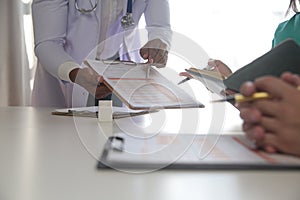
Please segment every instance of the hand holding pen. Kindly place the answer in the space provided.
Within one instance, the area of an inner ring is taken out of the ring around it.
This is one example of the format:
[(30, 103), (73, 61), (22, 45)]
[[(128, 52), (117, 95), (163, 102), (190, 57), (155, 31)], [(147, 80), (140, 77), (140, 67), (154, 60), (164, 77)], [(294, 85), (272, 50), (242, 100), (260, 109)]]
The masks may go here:
[(183, 76), (187, 77), (179, 82), (178, 81), (178, 85), (182, 84), (192, 79), (192, 77), (189, 73), (185, 72), (178, 73), (180, 74), (178, 75)]
[[(258, 100), (263, 99), (267, 99), (272, 98), (272, 96), (265, 92), (257, 92), (255, 93), (254, 93), (250, 96), (245, 96), (241, 94), (236, 94), (228, 96), (227, 97), (223, 99), (216, 100), (210, 101), (213, 103), (225, 102), (229, 102), (233, 104), (238, 103), (249, 102)], [(300, 87), (299, 88), (300, 90)]]
[[(234, 104), (238, 103), (251, 102), (264, 99), (272, 99), (273, 97), (272, 95), (266, 92), (256, 92), (249, 96), (246, 96), (242, 94), (237, 93), (239, 94), (230, 95), (225, 98), (216, 100), (212, 100), (211, 102), (213, 103), (228, 102)], [(298, 90), (300, 91), (300, 86), (298, 86), (297, 89)]]
[(161, 68), (166, 66), (166, 64), (168, 57), (167, 45), (159, 39), (153, 39), (155, 40), (151, 40), (144, 45), (140, 50), (140, 54), (143, 59), (148, 60), (148, 64), (146, 72), (146, 78), (147, 80), (150, 76), (151, 69), (151, 65), (155, 65), (157, 68)]
[(155, 65), (157, 68), (161, 68), (166, 66), (167, 61), (168, 57), (167, 45), (159, 39), (153, 39), (155, 40), (151, 40), (144, 45), (140, 50), (140, 54), (143, 59), (148, 60), (148, 63)]
[[(213, 71), (218, 71), (218, 72), (226, 77), (233, 73), (232, 72), (228, 66), (221, 61), (219, 60), (209, 59), (207, 66), (204, 68), (203, 68), (204, 70)], [(192, 78), (189, 74), (185, 72), (182, 72), (178, 75), (182, 76), (186, 76), (188, 77), (184, 79), (178, 83), (178, 85), (183, 83), (191, 79)]]
[(269, 94), (271, 98), (248, 102), (239, 103), (237, 106), (240, 111), (240, 116), (243, 120), (243, 128), (248, 138), (254, 142), (258, 148), (260, 148), (270, 153), (281, 152), (300, 156), (300, 120), (300, 94), (299, 90), (300, 80), (300, 76), (286, 72), (282, 75), (280, 79), (275, 77), (267, 76), (257, 79), (253, 82), (247, 82), (243, 84), (240, 90), (240, 93), (248, 97), (253, 95), (258, 91), (263, 91)]
[(146, 68), (147, 67), (146, 71), (147, 69), (146, 74), (146, 79), (149, 79), (150, 75), (151, 68), (151, 64), (147, 64)]

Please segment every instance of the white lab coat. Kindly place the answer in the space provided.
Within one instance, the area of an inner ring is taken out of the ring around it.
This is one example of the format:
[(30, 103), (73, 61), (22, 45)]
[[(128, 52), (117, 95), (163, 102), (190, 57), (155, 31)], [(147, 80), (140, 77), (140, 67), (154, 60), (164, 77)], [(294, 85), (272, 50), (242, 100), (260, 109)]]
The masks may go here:
[[(58, 75), (58, 69), (63, 63), (70, 62), (77, 62), (79, 66), (97, 44), (99, 37), (99, 31), (101, 27), (101, 22), (100, 18), (101, 14), (101, 0), (96, 10), (88, 14), (83, 14), (75, 9), (75, 0), (33, 0), (32, 8), (33, 16), (35, 43), (35, 52), (38, 59), (38, 65), (36, 71), (32, 100), (32, 105), (40, 107), (66, 107), (85, 106), (88, 96), (88, 92), (76, 84), (61, 80)], [(159, 38), (169, 44), (171, 36), (169, 13), (169, 5), (168, 0), (135, 0), (133, 3), (133, 17), (137, 25), (137, 23), (144, 12), (147, 27), (152, 27), (163, 28), (163, 31), (148, 31), (148, 40)], [(124, 11), (109, 29), (110, 35), (123, 31), (123, 29), (120, 24), (120, 19), (126, 10), (127, 1), (124, 0)], [(89, 0), (78, 0), (78, 4), (84, 8), (88, 7)], [(77, 88), (73, 90), (73, 86)]]

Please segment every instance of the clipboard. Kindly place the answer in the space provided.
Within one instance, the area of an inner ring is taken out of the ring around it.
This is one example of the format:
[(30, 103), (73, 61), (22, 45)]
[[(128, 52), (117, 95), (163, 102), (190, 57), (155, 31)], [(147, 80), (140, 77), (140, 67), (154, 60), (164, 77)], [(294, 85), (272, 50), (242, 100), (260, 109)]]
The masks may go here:
[[(51, 112), (52, 115), (66, 116), (85, 117), (97, 118), (99, 113), (98, 112), (98, 107), (96, 106), (92, 106), (90, 107), (68, 108), (64, 109), (57, 109)], [(132, 110), (128, 108), (122, 107), (113, 107), (113, 119), (119, 119), (128, 117), (132, 117), (142, 115), (158, 112), (158, 110)]]
[(174, 135), (176, 134), (161, 134), (154, 137), (144, 138), (131, 137), (125, 134), (119, 134), (108, 138), (100, 158), (97, 165), (98, 169), (134, 170), (147, 170), (170, 169), (259, 169), (279, 169), (300, 170), (300, 158), (289, 155), (277, 154), (269, 154), (265, 152), (254, 149), (244, 135), (206, 135), (184, 134)]
[(225, 89), (229, 89), (238, 92), (242, 84), (247, 81), (253, 81), (257, 78), (267, 75), (270, 75), (278, 77), (284, 72), (288, 71), (296, 74), (300, 74), (300, 48), (298, 44), (292, 39), (288, 39), (266, 53), (252, 62), (246, 65), (227, 77), (222, 77), (222, 75), (217, 72), (204, 70), (193, 68), (185, 70), (192, 75), (196, 79), (200, 81), (209, 89), (214, 92), (218, 94)]
[(114, 93), (119, 97), (122, 102), (126, 104), (130, 108), (136, 110), (163, 109), (186, 108), (203, 108), (204, 105), (184, 91), (184, 90), (173, 83), (160, 74), (158, 70), (146, 63), (138, 63), (118, 61), (112, 61), (86, 60), (85, 64), (95, 70), (98, 74), (103, 76), (105, 85)]

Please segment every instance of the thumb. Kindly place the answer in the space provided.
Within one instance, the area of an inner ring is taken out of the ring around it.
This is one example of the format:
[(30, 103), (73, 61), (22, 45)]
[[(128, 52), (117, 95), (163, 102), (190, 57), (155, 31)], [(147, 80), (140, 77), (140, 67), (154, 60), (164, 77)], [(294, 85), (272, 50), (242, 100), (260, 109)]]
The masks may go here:
[(148, 52), (148, 48), (144, 46), (144, 48), (143, 46), (140, 50), (140, 54), (143, 59), (147, 59), (149, 55)]

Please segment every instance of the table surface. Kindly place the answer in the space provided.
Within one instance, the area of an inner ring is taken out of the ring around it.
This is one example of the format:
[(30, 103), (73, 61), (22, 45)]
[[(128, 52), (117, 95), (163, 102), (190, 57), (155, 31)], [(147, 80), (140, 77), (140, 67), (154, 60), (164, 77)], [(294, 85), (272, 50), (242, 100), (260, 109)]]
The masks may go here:
[[(232, 200), (275, 199), (300, 199), (300, 171), (251, 170), (165, 170), (146, 173), (128, 173), (112, 170), (97, 170), (96, 165), (106, 138), (110, 133), (120, 131), (130, 133), (150, 134), (159, 132), (172, 133), (203, 133), (208, 131), (223, 134), (241, 133), (240, 126), (241, 122), (236, 111), (230, 107), (225, 109), (227, 114), (208, 117), (204, 110), (200, 110), (197, 116), (192, 109), (184, 111), (176, 110), (162, 111), (149, 115), (132, 118), (118, 119), (113, 123), (98, 123), (97, 119), (89, 118), (55, 116), (51, 115), (51, 108), (12, 107), (0, 107), (0, 157), (1, 161), (0, 168), (0, 200), (33, 200), (100, 199), (134, 199), (152, 200), (169, 199), (228, 199)], [(185, 115), (194, 117), (189, 119), (191, 126), (187, 126), (186, 122), (178, 123), (173, 120), (184, 121)], [(194, 125), (193, 121), (198, 121)]]

